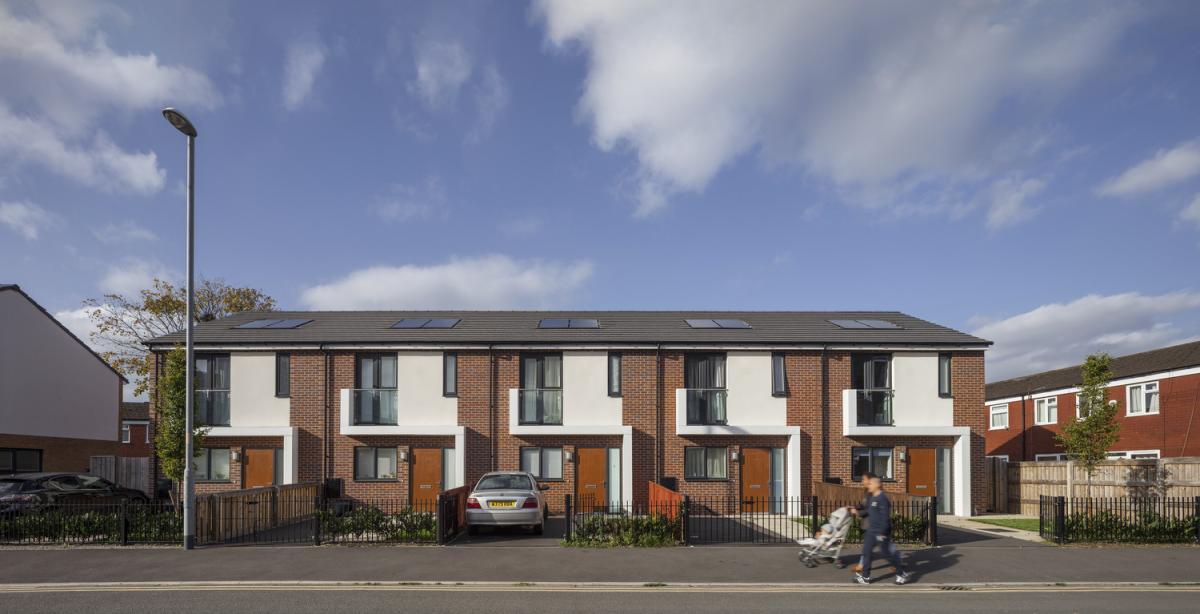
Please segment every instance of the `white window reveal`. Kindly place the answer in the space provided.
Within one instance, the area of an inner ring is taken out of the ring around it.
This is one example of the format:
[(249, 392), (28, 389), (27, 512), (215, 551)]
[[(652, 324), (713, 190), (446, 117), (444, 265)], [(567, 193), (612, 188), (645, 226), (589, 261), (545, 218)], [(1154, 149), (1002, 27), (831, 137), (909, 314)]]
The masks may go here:
[(1146, 415), (1159, 413), (1159, 382), (1147, 382), (1142, 384), (1128, 385), (1127, 390), (1127, 415)]
[(995, 430), (1008, 428), (1009, 424), (1008, 404), (1001, 404), (999, 405), (994, 405), (989, 408), (990, 416), (990, 429)]
[(1057, 397), (1049, 397), (1035, 400), (1035, 424), (1040, 425), (1057, 424), (1057, 408), (1058, 402)]

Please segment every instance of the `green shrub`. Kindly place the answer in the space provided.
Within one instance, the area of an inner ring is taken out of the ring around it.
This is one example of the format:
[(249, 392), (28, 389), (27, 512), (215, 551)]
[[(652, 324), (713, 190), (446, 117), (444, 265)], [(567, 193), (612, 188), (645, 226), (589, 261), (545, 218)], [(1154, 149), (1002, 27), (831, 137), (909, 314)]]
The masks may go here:
[(593, 514), (580, 514), (575, 516), (572, 536), (566, 541), (570, 545), (597, 547), (625, 546), (644, 547), (655, 547), (679, 545), (682, 532), (682, 521), (659, 514), (653, 514), (644, 516)]
[(1066, 515), (1064, 526), (1068, 541), (1081, 542), (1152, 543), (1185, 543), (1195, 541), (1195, 520), (1191, 517), (1180, 518), (1165, 516), (1152, 509), (1144, 509), (1127, 516), (1118, 515), (1108, 511), (1090, 512), (1077, 512)]
[[(899, 514), (892, 514), (891, 518), (892, 530), (892, 540), (896, 542), (923, 542), (927, 539), (928, 525), (928, 519), (926, 514), (908, 516)], [(861, 543), (863, 538), (863, 530), (858, 519), (854, 519), (847, 537), (847, 541), (853, 543)]]
[(377, 506), (363, 505), (339, 514), (326, 510), (319, 511), (318, 516), (324, 538), (332, 542), (345, 541), (390, 542), (436, 542), (437, 523), (435, 514), (404, 509), (394, 513), (386, 513)]

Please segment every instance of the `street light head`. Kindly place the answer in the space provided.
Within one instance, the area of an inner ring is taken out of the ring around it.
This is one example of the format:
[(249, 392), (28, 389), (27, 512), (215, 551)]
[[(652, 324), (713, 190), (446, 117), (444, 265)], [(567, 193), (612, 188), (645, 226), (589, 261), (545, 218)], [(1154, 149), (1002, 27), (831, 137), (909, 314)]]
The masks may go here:
[(191, 122), (181, 113), (173, 108), (168, 107), (162, 110), (163, 116), (178, 130), (188, 136), (193, 138), (197, 136), (197, 131)]

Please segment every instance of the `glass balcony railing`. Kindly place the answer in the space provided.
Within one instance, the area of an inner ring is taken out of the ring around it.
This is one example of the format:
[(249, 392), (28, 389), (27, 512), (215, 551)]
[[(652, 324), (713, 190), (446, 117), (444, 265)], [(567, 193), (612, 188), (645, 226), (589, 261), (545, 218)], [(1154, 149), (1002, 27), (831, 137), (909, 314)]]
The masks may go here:
[(860, 389), (854, 391), (857, 404), (857, 426), (893, 426), (892, 405), (893, 390), (889, 389)]
[(520, 389), (519, 394), (519, 424), (524, 425), (561, 425), (563, 417), (563, 398), (561, 389)]
[(708, 389), (686, 389), (686, 396), (688, 425), (727, 425), (726, 407), (727, 395), (727, 389), (706, 388)]
[(353, 425), (398, 425), (397, 402), (397, 389), (356, 389), (352, 391), (353, 415)]
[(230, 403), (228, 390), (216, 390), (204, 389), (195, 391), (194, 407), (195, 419), (205, 426), (230, 426)]

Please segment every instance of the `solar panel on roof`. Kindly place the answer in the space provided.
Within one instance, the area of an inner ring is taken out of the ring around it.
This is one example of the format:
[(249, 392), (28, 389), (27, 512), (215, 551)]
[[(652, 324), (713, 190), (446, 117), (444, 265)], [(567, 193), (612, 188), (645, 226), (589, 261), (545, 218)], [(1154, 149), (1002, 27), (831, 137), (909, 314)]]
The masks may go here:
[(281, 329), (294, 329), (313, 321), (312, 319), (283, 319), (267, 325), (262, 328)]
[(259, 319), (236, 326), (237, 329), (254, 329), (265, 328), (282, 321), (281, 319)]
[(424, 327), (430, 320), (427, 318), (404, 318), (392, 325), (391, 328), (401, 329), (420, 328)]
[(721, 328), (714, 319), (685, 319), (685, 321), (690, 328)]
[(589, 318), (572, 318), (569, 322), (569, 328), (599, 328), (599, 324), (597, 319)]
[(751, 328), (750, 324), (741, 319), (715, 319), (713, 320), (720, 328), (733, 329), (747, 329)]
[(858, 321), (866, 325), (871, 328), (882, 329), (897, 329), (902, 327), (890, 321), (875, 319), (863, 319)]
[(865, 329), (872, 327), (857, 320), (849, 319), (832, 319), (834, 320), (829, 320), (829, 322), (843, 329)]
[(538, 328), (550, 329), (565, 328), (569, 328), (570, 324), (570, 319), (549, 318), (547, 319), (543, 319), (539, 321)]
[(441, 328), (446, 329), (455, 327), (461, 320), (460, 318), (434, 318), (429, 320), (422, 328)]

